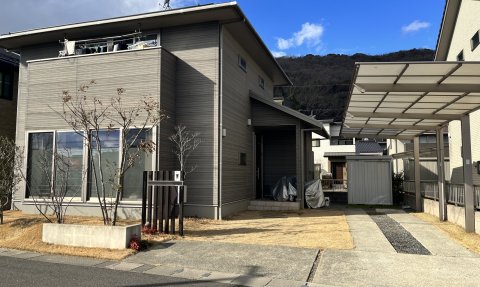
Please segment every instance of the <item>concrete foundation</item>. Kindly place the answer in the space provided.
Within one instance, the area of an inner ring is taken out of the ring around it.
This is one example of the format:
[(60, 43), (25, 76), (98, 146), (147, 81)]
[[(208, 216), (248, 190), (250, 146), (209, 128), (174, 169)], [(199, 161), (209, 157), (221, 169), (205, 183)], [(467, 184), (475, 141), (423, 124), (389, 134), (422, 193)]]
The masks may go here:
[[(453, 204), (447, 204), (447, 220), (452, 223), (456, 224), (465, 228), (465, 211), (464, 207), (452, 205)], [(434, 216), (439, 217), (439, 209), (438, 202), (430, 199), (423, 199), (424, 212)], [(475, 232), (480, 234), (480, 212), (476, 211), (475, 214)]]
[(439, 217), (439, 202), (437, 201), (432, 200), (428, 199), (424, 199), (423, 202), (423, 209), (425, 213), (432, 215), (436, 217)]
[(61, 245), (85, 247), (105, 248), (114, 249), (123, 249), (127, 248), (130, 241), (134, 235), (141, 239), (141, 224), (126, 226), (93, 226), (69, 224), (57, 224), (47, 223), (43, 224), (42, 237), (42, 241), (48, 243)]
[(250, 199), (247, 199), (243, 200), (230, 203), (227, 203), (223, 204), (221, 210), (222, 214), (222, 218), (247, 210), (248, 207), (250, 203)]

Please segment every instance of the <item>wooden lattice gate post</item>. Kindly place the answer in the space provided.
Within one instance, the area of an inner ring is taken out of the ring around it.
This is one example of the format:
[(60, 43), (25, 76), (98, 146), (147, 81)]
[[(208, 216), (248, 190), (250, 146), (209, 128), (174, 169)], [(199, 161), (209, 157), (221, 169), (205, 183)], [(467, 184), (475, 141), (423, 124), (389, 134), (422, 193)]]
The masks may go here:
[(179, 233), (182, 237), (184, 233), (184, 209), (185, 191), (182, 172), (178, 171), (145, 171), (143, 177), (142, 208), (142, 226), (163, 233), (170, 234), (175, 234), (175, 220), (177, 216), (177, 205), (178, 207), (178, 213)]

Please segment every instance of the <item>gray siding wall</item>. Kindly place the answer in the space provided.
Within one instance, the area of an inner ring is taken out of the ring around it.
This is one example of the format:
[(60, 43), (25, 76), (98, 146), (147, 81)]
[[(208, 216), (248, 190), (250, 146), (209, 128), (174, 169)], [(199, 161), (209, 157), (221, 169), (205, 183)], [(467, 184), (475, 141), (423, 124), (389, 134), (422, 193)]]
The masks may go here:
[[(126, 91), (123, 97), (125, 105), (134, 105), (145, 95), (160, 97), (160, 57), (161, 49), (152, 49), (110, 54), (103, 54), (70, 58), (62, 58), (50, 60), (26, 63), (26, 60), (50, 57), (52, 52), (52, 46), (46, 46), (22, 51), (22, 62), (20, 73), (19, 110), (17, 120), (18, 125), (17, 132), (17, 144), (25, 147), (26, 131), (63, 129), (68, 130), (72, 129), (54, 112), (62, 110), (62, 92), (67, 90), (74, 95), (80, 85), (95, 80), (97, 84), (91, 86), (87, 93), (93, 95), (108, 102), (112, 96), (116, 95), (116, 88), (124, 88)], [(22, 192), (17, 194), (17, 199), (24, 199), (24, 188), (20, 188)]]
[(174, 129), (176, 120), (175, 113), (175, 96), (176, 74), (176, 67), (177, 61), (174, 55), (162, 49), (161, 54), (160, 76), (161, 78), (160, 94), (161, 94), (160, 100), (161, 107), (165, 114), (168, 118), (164, 119), (161, 123), (160, 128), (157, 135), (158, 137), (157, 141), (159, 144), (157, 152), (157, 170), (178, 170), (178, 164), (176, 158), (172, 152), (174, 147), (169, 138), (174, 133)]
[[(196, 170), (187, 176), (188, 194), (188, 204), (212, 206), (217, 205), (218, 193), (218, 88), (219, 66), (219, 23), (207, 23), (195, 25), (165, 28), (161, 32), (161, 45), (177, 57), (176, 98), (176, 116), (175, 120), (177, 124), (184, 124), (190, 130), (201, 133), (202, 142), (196, 151), (191, 156), (189, 161), (197, 166)], [(186, 212), (195, 216), (194, 209), (187, 208)]]
[(284, 125), (291, 126), (300, 126), (300, 121), (292, 116), (277, 110), (264, 104), (254, 100), (252, 100), (252, 110), (251, 110), (253, 118), (252, 119), (252, 125), (255, 126), (286, 126)]
[[(248, 68), (247, 73), (238, 66), (238, 54), (246, 55), (244, 51), (226, 29), (223, 29), (223, 56), (222, 60), (223, 74), (223, 109), (222, 113), (223, 121), (223, 127), (227, 132), (227, 136), (222, 139), (222, 204), (251, 198), (253, 193), (252, 175), (253, 165), (252, 128), (247, 125), (247, 121), (250, 117), (250, 111), (249, 88), (251, 75), (255, 74), (254, 70)], [(247, 161), (245, 166), (239, 164), (239, 154), (244, 152), (247, 156)]]
[[(25, 148), (26, 129), (25, 129), (28, 110), (27, 106), (29, 101), (28, 92), (28, 66), (27, 61), (37, 59), (58, 57), (59, 43), (32, 47), (23, 47), (20, 52), (21, 56), (19, 69), (19, 73), (17, 107), (16, 136), (16, 143), (20, 148)], [(25, 184), (20, 184), (19, 191), (15, 195), (15, 200), (24, 200)], [(25, 150), (25, 156), (27, 154)]]
[[(223, 217), (235, 211), (234, 206), (227, 203), (250, 199), (254, 197), (254, 177), (253, 128), (247, 125), (247, 121), (252, 118), (251, 104), (249, 95), (251, 91), (260, 96), (271, 99), (273, 95), (273, 85), (271, 80), (262, 70), (228, 30), (225, 27), (222, 31), (222, 69), (223, 74), (222, 89), (223, 108), (222, 113), (222, 124), (226, 131), (226, 136), (222, 140), (222, 205), (226, 204), (222, 209)], [(243, 71), (238, 64), (238, 58), (240, 54), (247, 62), (247, 71)], [(240, 153), (246, 153), (247, 159), (246, 165), (239, 165), (239, 159)], [(264, 90), (259, 85), (259, 76), (263, 77), (265, 84)]]

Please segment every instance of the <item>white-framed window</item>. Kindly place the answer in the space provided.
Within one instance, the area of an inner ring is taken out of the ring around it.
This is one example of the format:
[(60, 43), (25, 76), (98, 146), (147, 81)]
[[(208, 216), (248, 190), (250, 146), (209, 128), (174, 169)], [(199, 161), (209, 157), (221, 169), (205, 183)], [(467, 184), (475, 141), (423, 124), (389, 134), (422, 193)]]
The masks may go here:
[[(112, 129), (108, 130), (101, 130), (97, 133), (90, 130), (89, 137), (99, 137), (100, 149), (96, 149), (96, 141), (92, 139), (92, 152), (88, 154), (84, 136), (74, 131), (29, 131), (26, 135), (27, 144), (26, 155), (26, 171), (28, 183), (26, 187), (25, 198), (29, 198), (33, 194), (37, 196), (49, 196), (54, 185), (58, 188), (64, 188), (66, 198), (83, 198), (84, 193), (86, 200), (95, 200), (97, 197), (94, 179), (101, 184), (102, 180), (105, 185), (107, 197), (113, 198), (115, 194), (112, 185), (116, 179), (115, 172), (120, 166), (120, 152), (122, 141), (121, 137), (122, 133), (120, 129)], [(122, 201), (141, 201), (143, 182), (143, 171), (154, 169), (155, 158), (152, 154), (140, 152), (134, 164), (125, 172), (124, 176)], [(133, 144), (127, 153), (134, 154), (142, 141), (155, 139), (154, 129), (147, 130), (131, 129), (126, 141)], [(101, 178), (98, 166), (98, 159), (99, 151), (102, 158), (103, 178)], [(94, 161), (96, 169), (92, 169)], [(64, 172), (68, 167), (68, 174)], [(133, 138), (138, 134), (137, 139)]]
[(243, 71), (247, 72), (247, 62), (245, 58), (240, 55), (238, 55), (238, 64), (239, 66)]

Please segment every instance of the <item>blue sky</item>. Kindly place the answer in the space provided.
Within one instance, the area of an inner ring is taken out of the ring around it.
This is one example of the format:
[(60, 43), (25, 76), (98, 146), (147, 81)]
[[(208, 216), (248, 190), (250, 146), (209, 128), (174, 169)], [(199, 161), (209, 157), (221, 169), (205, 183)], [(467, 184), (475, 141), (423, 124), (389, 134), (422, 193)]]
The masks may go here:
[[(435, 49), (436, 42), (444, 6), (444, 0), (298, 0), (294, 1), (280, 0), (237, 0), (240, 6), (271, 51), (276, 55), (285, 55), (298, 56), (308, 54), (327, 54), (331, 53), (346, 54), (358, 53), (379, 54), (414, 48), (426, 48)], [(34, 0), (2, 0), (2, 8), (0, 12), (0, 34), (28, 29), (127, 15), (158, 10), (160, 0)], [(171, 6), (178, 7), (200, 4), (225, 2), (212, 0), (171, 0)]]
[[(359, 52), (370, 54), (379, 54), (413, 48), (426, 48), (435, 49), (438, 34), (444, 7), (444, 1), (440, 0), (314, 0), (282, 1), (264, 0), (260, 1), (244, 0), (238, 0), (240, 5), (269, 48), (273, 51), (288, 55), (323, 54), (335, 53), (342, 54), (351, 54)], [(280, 42), (287, 45), (278, 45), (280, 38), (291, 43)]]

